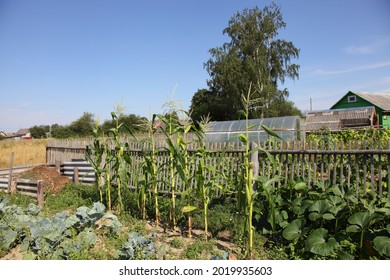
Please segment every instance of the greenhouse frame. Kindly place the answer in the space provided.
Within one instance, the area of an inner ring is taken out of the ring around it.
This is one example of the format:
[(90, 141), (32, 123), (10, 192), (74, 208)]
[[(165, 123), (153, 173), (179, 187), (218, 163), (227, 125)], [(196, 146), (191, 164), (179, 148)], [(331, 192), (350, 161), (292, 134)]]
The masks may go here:
[[(249, 133), (248, 134), (250, 142), (264, 142), (272, 137), (261, 127), (263, 125), (269, 128), (279, 135), (283, 140), (288, 141), (301, 140), (300, 120), (300, 116), (287, 116), (285, 117), (281, 117), (258, 119), (252, 119), (248, 120)], [(205, 132), (205, 142), (239, 142), (238, 135), (246, 132), (246, 120), (234, 120), (232, 121), (220, 121), (210, 122), (208, 127)]]

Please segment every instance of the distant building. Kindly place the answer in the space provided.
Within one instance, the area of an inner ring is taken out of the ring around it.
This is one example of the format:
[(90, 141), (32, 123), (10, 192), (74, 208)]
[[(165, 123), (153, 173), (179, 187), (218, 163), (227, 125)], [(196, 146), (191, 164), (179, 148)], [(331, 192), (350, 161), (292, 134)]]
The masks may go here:
[(377, 93), (355, 92), (350, 91), (343, 96), (340, 100), (333, 105), (330, 109), (359, 108), (370, 106), (374, 106), (378, 119), (378, 125), (381, 127), (390, 127), (390, 94), (381, 93)]
[(306, 118), (305, 131), (308, 132), (316, 131), (325, 128), (329, 129), (331, 131), (339, 131), (344, 129), (353, 128), (360, 128), (376, 126), (379, 124), (377, 115), (374, 105), (369, 107), (354, 108), (336, 109), (330, 110), (314, 111), (308, 112)]
[(9, 133), (6, 133), (2, 132), (5, 134), (4, 137), (5, 139), (14, 140), (28, 140), (32, 139), (31, 132), (30, 134), (29, 129), (21, 129), (14, 133), (13, 132)]

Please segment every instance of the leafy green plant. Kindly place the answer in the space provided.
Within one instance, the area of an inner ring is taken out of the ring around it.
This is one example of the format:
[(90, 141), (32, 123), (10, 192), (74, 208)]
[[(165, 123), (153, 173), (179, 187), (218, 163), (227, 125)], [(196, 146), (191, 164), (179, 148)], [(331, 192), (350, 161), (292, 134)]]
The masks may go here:
[(138, 234), (136, 231), (129, 233), (127, 242), (123, 244), (123, 245), (119, 253), (119, 258), (122, 260), (144, 259), (148, 259), (152, 258), (155, 253), (155, 246), (153, 240), (155, 232), (151, 237), (147, 238)]
[(66, 259), (79, 258), (84, 255), (97, 241), (97, 236), (94, 230), (97, 223), (100, 224), (100, 228), (108, 228), (111, 232), (116, 233), (120, 230), (121, 225), (116, 216), (109, 213), (105, 213), (105, 206), (100, 203), (94, 203), (91, 208), (85, 206), (79, 207), (73, 215), (70, 215), (64, 211), (58, 213), (51, 217), (44, 217), (40, 216), (41, 208), (32, 203), (26, 209), (13, 205), (7, 205), (7, 200), (1, 200), (0, 203), (0, 237), (1, 250), (8, 250), (16, 244), (21, 244), (20, 249), (26, 259)]
[(185, 250), (182, 254), (183, 259), (192, 259), (190, 260), (199, 259), (209, 259), (208, 255), (213, 254), (211, 255), (215, 255), (214, 252), (215, 245), (214, 242), (210, 241), (206, 241), (199, 239), (195, 239), (192, 244), (188, 245)]
[(327, 236), (328, 230), (327, 230), (323, 228), (318, 228), (320, 229), (316, 229), (310, 233), (306, 240), (306, 247), (307, 251), (309, 251), (315, 254), (322, 256), (329, 256), (333, 254), (335, 254), (336, 250), (339, 248), (339, 244), (334, 237), (331, 237), (327, 238)]

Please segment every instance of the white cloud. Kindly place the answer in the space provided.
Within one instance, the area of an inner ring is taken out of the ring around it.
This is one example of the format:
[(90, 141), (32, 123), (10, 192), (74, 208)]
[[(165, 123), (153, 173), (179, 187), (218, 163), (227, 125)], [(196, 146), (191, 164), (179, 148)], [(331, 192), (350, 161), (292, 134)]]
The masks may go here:
[(322, 69), (320, 68), (313, 71), (312, 73), (319, 76), (332, 75), (343, 74), (347, 73), (360, 71), (371, 70), (390, 66), (390, 61), (386, 61), (388, 62), (383, 62), (377, 63), (367, 64), (359, 66), (348, 68), (337, 70), (330, 70)]
[(382, 38), (370, 42), (366, 44), (356, 45), (351, 45), (343, 49), (347, 54), (357, 55), (374, 54), (382, 48), (388, 46), (390, 43), (390, 38)]

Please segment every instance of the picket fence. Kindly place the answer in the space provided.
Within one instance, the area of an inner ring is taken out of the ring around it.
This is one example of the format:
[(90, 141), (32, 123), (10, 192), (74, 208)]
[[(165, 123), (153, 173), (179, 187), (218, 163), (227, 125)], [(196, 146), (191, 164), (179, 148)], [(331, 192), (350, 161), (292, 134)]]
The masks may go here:
[[(330, 143), (306, 142), (302, 141), (284, 142), (273, 141), (266, 143), (251, 143), (252, 149), (258, 145), (274, 157), (276, 164), (272, 164), (265, 152), (261, 150), (251, 154), (251, 160), (254, 166), (254, 175), (270, 178), (275, 176), (279, 177), (278, 185), (301, 180), (307, 182), (308, 186), (321, 185), (341, 185), (354, 190), (357, 196), (368, 193), (381, 197), (385, 194), (390, 199), (390, 141), (386, 143), (362, 142), (345, 143), (339, 142)], [(214, 167), (216, 173), (226, 175), (219, 177), (219, 184), (228, 188), (233, 186), (240, 174), (240, 166), (243, 162), (244, 150), (242, 143), (207, 143), (207, 148), (210, 152), (206, 164)], [(92, 140), (73, 141), (67, 140), (48, 141), (47, 148), (47, 164), (54, 164), (60, 162), (82, 162), (87, 152), (86, 146), (91, 144)], [(122, 139), (129, 144), (128, 152), (132, 159), (130, 187), (136, 188), (140, 181), (145, 152), (149, 149), (147, 144), (140, 142), (132, 142), (128, 139)], [(169, 160), (168, 153), (162, 149), (157, 157), (157, 164), (160, 168), (158, 175), (158, 186), (161, 192), (170, 192), (168, 183), (169, 172), (166, 167)], [(189, 186), (185, 186), (177, 175), (176, 178), (177, 191), (181, 192), (193, 187), (196, 180), (192, 179)], [(198, 143), (186, 145), (190, 156), (195, 154)], [(195, 156), (190, 168), (192, 176), (197, 168), (197, 160)], [(84, 181), (89, 184), (94, 182), (92, 170), (88, 169), (88, 179)], [(66, 172), (69, 177), (74, 178), (75, 166), (70, 166)], [(209, 173), (208, 179), (212, 179), (215, 174)], [(164, 143), (160, 142), (159, 146), (163, 147)], [(84, 162), (84, 168), (88, 165)]]

